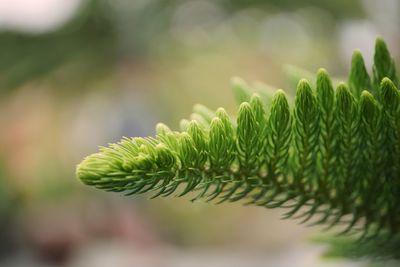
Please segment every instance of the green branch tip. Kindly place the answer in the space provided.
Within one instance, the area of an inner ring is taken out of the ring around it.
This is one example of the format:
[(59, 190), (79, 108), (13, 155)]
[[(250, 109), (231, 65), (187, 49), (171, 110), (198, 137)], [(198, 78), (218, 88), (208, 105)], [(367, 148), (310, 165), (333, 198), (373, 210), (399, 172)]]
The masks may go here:
[(284, 218), (295, 217), (304, 223), (314, 219), (313, 224), (324, 224), (328, 226), (345, 225), (343, 233), (356, 232), (371, 236), (384, 232), (394, 234), (400, 231), (400, 95), (395, 65), (383, 40), (378, 38), (376, 42), (372, 78), (368, 74), (361, 53), (356, 50), (352, 56), (351, 67), (347, 83), (342, 82), (335, 88), (332, 84), (332, 77), (322, 68), (317, 71), (315, 88), (305, 79), (299, 79), (294, 104), (290, 106), (285, 92), (279, 88), (268, 102), (257, 94), (251, 93), (251, 88), (240, 78), (232, 78), (232, 89), (240, 105), (235, 120), (222, 108), (212, 110), (202, 105), (195, 105), (189, 119), (180, 120), (180, 131), (173, 131), (161, 122), (156, 125), (156, 136), (143, 138), (123, 138), (119, 143), (100, 148), (99, 152), (86, 157), (77, 167), (76, 175), (84, 184), (108, 191), (122, 192), (127, 195), (151, 192), (153, 197), (180, 196), (191, 194), (192, 200), (203, 199), (210, 201), (215, 200), (219, 203), (241, 201), (266, 208), (287, 207)]

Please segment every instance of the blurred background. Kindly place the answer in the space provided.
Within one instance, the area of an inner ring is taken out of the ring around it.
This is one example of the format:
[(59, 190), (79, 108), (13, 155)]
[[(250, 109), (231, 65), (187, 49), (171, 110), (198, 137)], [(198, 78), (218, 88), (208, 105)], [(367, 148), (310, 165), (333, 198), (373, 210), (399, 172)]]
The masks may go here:
[(295, 221), (280, 221), (281, 211), (231, 204), (215, 205), (175, 198), (148, 200), (148, 196), (124, 197), (119, 194), (102, 192), (82, 185), (75, 177), (75, 166), (87, 155), (97, 151), (98, 146), (117, 141), (122, 137), (154, 135), (154, 125), (161, 120), (177, 130), (180, 118), (188, 117), (194, 104), (201, 103), (215, 109), (222, 106), (232, 113), (237, 109), (230, 88), (231, 76), (240, 76), (250, 83), (261, 81), (292, 93), (293, 85), (286, 77), (284, 64), (289, 63), (314, 72), (320, 67), (326, 68), (332, 75), (345, 79), (352, 51), (357, 47), (362, 50), (369, 68), (372, 64), (374, 40), (377, 35), (384, 37), (395, 58), (400, 57), (400, 2), (396, 0), (302, 0), (91, 0), (0, 0), (0, 266), (135, 267), (213, 266), (217, 267), (368, 266), (361, 261), (327, 260), (320, 257), (326, 247), (308, 241), (319, 229), (296, 225)]

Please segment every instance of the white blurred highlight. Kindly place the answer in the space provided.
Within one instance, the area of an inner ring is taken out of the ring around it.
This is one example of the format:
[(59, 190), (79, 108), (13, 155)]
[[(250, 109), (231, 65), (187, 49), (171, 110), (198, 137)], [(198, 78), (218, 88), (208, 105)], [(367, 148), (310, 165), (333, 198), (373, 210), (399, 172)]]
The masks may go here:
[(39, 33), (55, 30), (63, 25), (73, 16), (81, 4), (82, 0), (0, 0), (0, 29), (10, 29), (24, 32)]

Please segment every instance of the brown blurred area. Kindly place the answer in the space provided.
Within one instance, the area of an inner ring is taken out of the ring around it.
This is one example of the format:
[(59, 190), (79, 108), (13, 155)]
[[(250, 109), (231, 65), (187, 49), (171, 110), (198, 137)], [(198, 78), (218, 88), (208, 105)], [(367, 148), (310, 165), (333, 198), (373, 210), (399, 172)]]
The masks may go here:
[(395, 0), (322, 1), (310, 0), (306, 1), (174, 0), (113, 0), (34, 0), (2, 0), (0, 7), (0, 266), (10, 267), (27, 266), (109, 267), (114, 266), (166, 267), (193, 266), (240, 267), (283, 266), (365, 266), (364, 262), (325, 261), (319, 257), (324, 248), (307, 241), (318, 228), (308, 228), (293, 221), (280, 220), (281, 210), (270, 210), (233, 204), (218, 205), (175, 198), (148, 200), (148, 196), (125, 197), (120, 194), (103, 192), (84, 186), (75, 177), (75, 167), (83, 157), (124, 136), (153, 136), (155, 123), (162, 121), (177, 130), (180, 119), (188, 117), (194, 104), (201, 103), (215, 109), (223, 105), (232, 114), (237, 108), (230, 90), (230, 77), (240, 76), (251, 84), (258, 81), (293, 92), (292, 86), (285, 75), (284, 64), (292, 64), (314, 72), (322, 66), (335, 76), (345, 80), (352, 51), (356, 48), (362, 49), (367, 65), (371, 66), (374, 40), (377, 35), (382, 35), (396, 58), (400, 57), (400, 3)]

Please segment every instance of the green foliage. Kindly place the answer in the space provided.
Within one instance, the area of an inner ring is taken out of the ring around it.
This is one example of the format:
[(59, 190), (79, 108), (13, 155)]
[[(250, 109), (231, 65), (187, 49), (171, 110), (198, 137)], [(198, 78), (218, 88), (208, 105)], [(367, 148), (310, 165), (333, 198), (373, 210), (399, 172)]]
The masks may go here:
[[(11, 31), (0, 28), (0, 49), (1, 53), (0, 70), (0, 93), (17, 88), (27, 82), (44, 77), (58, 68), (66, 64), (75, 65), (69, 71), (74, 73), (74, 81), (77, 77), (87, 81), (89, 76), (93, 79), (103, 72), (107, 71), (121, 60), (125, 62), (128, 58), (132, 58), (136, 61), (145, 59), (155, 43), (168, 41), (168, 37), (176, 10), (186, 1), (178, 0), (127, 1), (122, 0), (87, 0), (82, 2), (81, 8), (74, 18), (65, 25), (53, 31), (40, 33), (24, 33)], [(272, 0), (268, 1), (256, 0), (251, 1), (235, 0), (223, 0), (212, 3), (226, 15), (232, 15), (245, 9), (258, 9), (270, 12), (275, 12), (312, 7), (316, 7), (328, 13), (336, 20), (352, 17), (360, 17), (365, 16), (360, 0), (349, 1), (345, 0), (338, 0), (333, 3), (329, 0), (310, 0), (294, 2), (290, 0)]]
[[(400, 259), (400, 250), (398, 249), (400, 246), (400, 234), (393, 235), (391, 232), (384, 232), (379, 235), (369, 239), (364, 239), (360, 242), (354, 238), (347, 236), (328, 237), (324, 236), (313, 238), (313, 241), (318, 243), (322, 242), (331, 244), (328, 250), (323, 253), (323, 257), (328, 258), (335, 258), (342, 257), (350, 259), (354, 259), (367, 258), (373, 261), (375, 264), (370, 266), (398, 266), (398, 262)], [(389, 265), (390, 261), (393, 261), (393, 265)]]
[(0, 62), (0, 92), (13, 89), (28, 81), (42, 77), (66, 63), (73, 62), (76, 64), (75, 68), (82, 68), (90, 69), (90, 72), (84, 71), (86, 80), (89, 74), (99, 70), (99, 66), (106, 66), (112, 64), (115, 57), (116, 38), (112, 23), (112, 18), (109, 17), (110, 9), (104, 0), (91, 0), (84, 3), (80, 12), (76, 15), (74, 19), (61, 28), (55, 31), (39, 34), (25, 34), (16, 32), (0, 30), (0, 47), (2, 59)]
[(360, 96), (362, 90), (370, 90), (371, 88), (371, 83), (369, 75), (366, 69), (364, 61), (361, 52), (357, 49), (353, 54), (352, 58), (350, 76), (349, 74), (349, 79), (348, 83), (351, 90), (355, 96)]
[(271, 208), (284, 207), (289, 209), (285, 217), (302, 218), (302, 223), (316, 217), (314, 224), (326, 224), (330, 227), (345, 222), (344, 234), (358, 228), (365, 235), (372, 236), (381, 232), (396, 233), (400, 230), (400, 97), (394, 63), (383, 41), (377, 39), (372, 82), (367, 72), (360, 51), (353, 55), (348, 84), (340, 83), (335, 90), (327, 72), (322, 69), (318, 71), (315, 88), (305, 79), (298, 83), (294, 106), (290, 107), (283, 91), (277, 90), (268, 108), (257, 94), (250, 95), (251, 88), (238, 79), (234, 79), (234, 90), (238, 100), (243, 101), (240, 105), (236, 121), (232, 121), (222, 107), (214, 112), (203, 106), (196, 105), (190, 121), (183, 120), (181, 132), (173, 131), (163, 124), (156, 125), (157, 136), (145, 138), (124, 138), (121, 142), (101, 148), (99, 153), (88, 156), (77, 168), (77, 175), (83, 183), (109, 191), (123, 192), (128, 195), (154, 192), (153, 197), (170, 195), (177, 191), (179, 196), (192, 192), (197, 192), (193, 199), (200, 199), (235, 202), (243, 199), (252, 204)]

